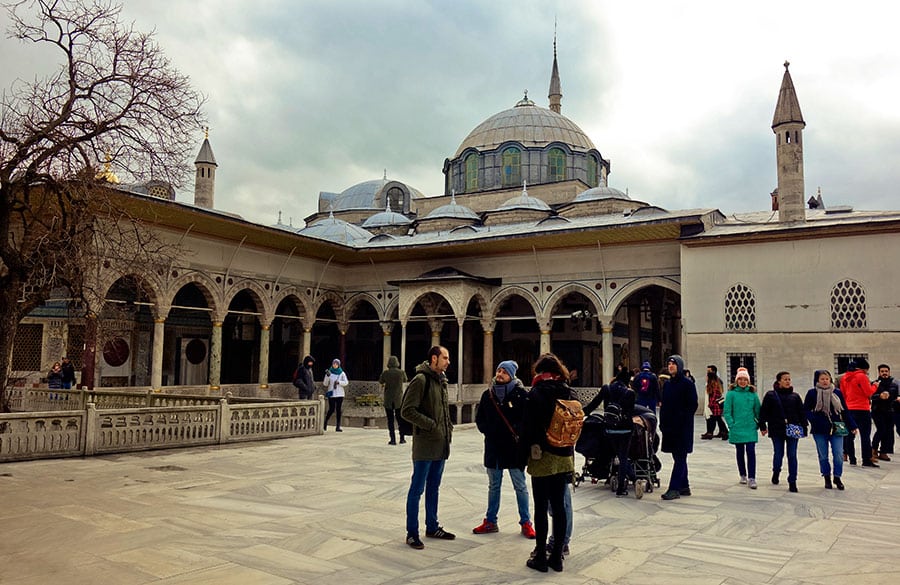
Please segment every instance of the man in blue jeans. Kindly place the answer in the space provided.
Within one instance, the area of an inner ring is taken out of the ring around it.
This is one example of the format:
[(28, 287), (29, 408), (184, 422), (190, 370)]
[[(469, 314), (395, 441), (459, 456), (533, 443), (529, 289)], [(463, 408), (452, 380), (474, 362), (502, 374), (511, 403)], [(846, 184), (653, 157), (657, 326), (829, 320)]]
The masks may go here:
[(527, 393), (522, 383), (516, 376), (518, 365), (514, 360), (506, 360), (498, 365), (492, 386), (484, 391), (481, 397), (475, 420), (478, 429), (484, 436), (484, 462), (489, 482), (487, 511), (483, 522), (472, 530), (476, 534), (498, 533), (497, 516), (499, 511), (504, 470), (508, 472), (516, 494), (521, 534), (527, 538), (535, 539), (535, 532), (529, 512), (529, 496), (524, 470), (526, 462), (526, 453), (519, 445), (519, 436), (522, 416), (527, 398)]
[(428, 353), (428, 360), (417, 367), (415, 376), (408, 385), (401, 404), (401, 416), (413, 425), (412, 446), (413, 472), (406, 502), (406, 544), (415, 549), (423, 549), (424, 545), (419, 536), (419, 501), (425, 492), (426, 537), (452, 540), (456, 535), (441, 528), (438, 519), (438, 508), (439, 490), (445, 463), (449, 457), (452, 429), (445, 372), (450, 363), (448, 350), (441, 346), (433, 346)]

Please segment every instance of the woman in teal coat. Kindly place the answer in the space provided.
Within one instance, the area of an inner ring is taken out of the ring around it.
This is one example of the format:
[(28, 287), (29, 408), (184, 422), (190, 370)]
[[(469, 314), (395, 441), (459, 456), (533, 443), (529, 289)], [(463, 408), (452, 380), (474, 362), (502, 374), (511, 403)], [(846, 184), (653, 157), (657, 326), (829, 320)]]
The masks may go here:
[(744, 368), (738, 368), (735, 378), (735, 382), (726, 395), (723, 407), (723, 415), (729, 429), (729, 442), (735, 446), (737, 464), (742, 484), (748, 484), (751, 489), (757, 489), (756, 474), (756, 460), (755, 447), (758, 440), (758, 425), (760, 409), (760, 400), (755, 388), (751, 385), (748, 370)]

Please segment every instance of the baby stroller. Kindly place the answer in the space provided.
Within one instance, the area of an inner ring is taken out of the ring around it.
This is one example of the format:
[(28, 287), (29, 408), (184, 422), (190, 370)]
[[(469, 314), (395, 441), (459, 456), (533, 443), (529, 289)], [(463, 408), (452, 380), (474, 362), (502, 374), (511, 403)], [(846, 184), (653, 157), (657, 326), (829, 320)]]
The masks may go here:
[[(632, 429), (629, 450), (629, 458), (634, 474), (634, 488), (636, 497), (640, 499), (644, 493), (652, 493), (653, 489), (660, 486), (660, 481), (658, 474), (662, 467), (661, 462), (656, 454), (659, 448), (660, 440), (657, 431), (657, 418), (655, 412), (642, 406), (636, 405), (632, 419)], [(617, 489), (617, 469), (615, 473), (611, 471), (611, 481), (613, 490)]]
[(612, 425), (607, 419), (604, 413), (593, 413), (585, 419), (581, 434), (574, 449), (585, 457), (585, 462), (581, 471), (575, 473), (574, 484), (576, 488), (583, 482), (589, 479), (593, 485), (602, 480), (608, 480), (610, 470), (615, 454), (613, 442), (607, 435), (607, 431)]

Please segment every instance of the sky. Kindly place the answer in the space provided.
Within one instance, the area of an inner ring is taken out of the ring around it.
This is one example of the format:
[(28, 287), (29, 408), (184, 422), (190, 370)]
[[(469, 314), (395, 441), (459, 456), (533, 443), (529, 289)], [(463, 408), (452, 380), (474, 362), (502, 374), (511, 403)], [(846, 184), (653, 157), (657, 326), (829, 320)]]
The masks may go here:
[[(637, 199), (669, 209), (716, 208), (726, 214), (767, 209), (777, 181), (772, 117), (787, 59), (807, 126), (804, 132), (806, 197), (820, 189), (826, 206), (850, 205), (858, 209), (900, 209), (900, 44), (895, 39), (900, 3), (775, 2), (560, 0), (177, 0), (123, 0), (123, 18), (142, 30), (152, 30), (169, 59), (205, 95), (210, 141), (217, 160), (215, 207), (267, 225), (279, 219), (298, 227), (316, 210), (319, 191), (339, 192), (359, 182), (383, 177), (402, 181), (430, 196), (443, 194), (443, 165), (473, 128), (492, 115), (515, 105), (525, 91), (538, 105), (546, 107), (556, 28), (563, 114), (581, 127), (612, 166), (608, 184)], [(8, 88), (16, 77), (30, 79), (42, 72), (25, 46), (0, 38), (0, 89)], [(187, 188), (177, 198), (190, 203), (194, 194)], [(204, 135), (198, 130), (198, 151)]]

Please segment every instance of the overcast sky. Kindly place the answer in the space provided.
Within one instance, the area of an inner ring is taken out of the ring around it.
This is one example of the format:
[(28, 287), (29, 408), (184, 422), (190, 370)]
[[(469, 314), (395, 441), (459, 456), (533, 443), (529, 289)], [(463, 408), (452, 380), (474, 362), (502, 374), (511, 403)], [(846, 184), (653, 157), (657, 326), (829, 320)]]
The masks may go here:
[[(826, 205), (848, 204), (860, 209), (900, 209), (900, 44), (896, 40), (900, 5), (893, 2), (793, 2), (760, 0), (744, 3), (715, 1), (495, 0), (486, 1), (290, 0), (125, 0), (124, 17), (143, 29), (156, 29), (157, 39), (175, 65), (207, 96), (210, 139), (218, 164), (215, 207), (266, 224), (274, 224), (280, 211), (297, 226), (315, 209), (319, 191), (339, 192), (358, 182), (387, 176), (407, 183), (428, 195), (443, 194), (443, 159), (451, 157), (468, 133), (487, 117), (513, 106), (527, 89), (532, 100), (546, 108), (556, 19), (563, 114), (580, 126), (612, 165), (609, 184), (637, 198), (669, 209), (715, 207), (726, 213), (768, 209), (776, 178), (772, 117), (787, 58), (805, 119), (805, 173), (807, 197), (821, 187)], [(0, 87), (8, 88), (14, 76), (34, 77), (25, 49), (0, 40)], [(191, 202), (193, 193), (181, 192), (177, 199)]]

